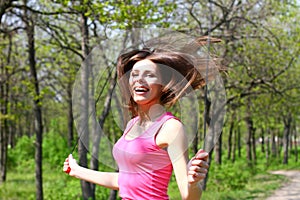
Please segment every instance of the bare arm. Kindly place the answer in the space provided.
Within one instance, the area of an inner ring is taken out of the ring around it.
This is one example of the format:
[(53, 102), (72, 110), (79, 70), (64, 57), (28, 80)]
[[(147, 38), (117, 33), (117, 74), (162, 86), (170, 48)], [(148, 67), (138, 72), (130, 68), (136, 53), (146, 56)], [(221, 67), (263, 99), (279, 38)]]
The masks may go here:
[(168, 148), (167, 147), (168, 153), (172, 162), (175, 175), (178, 186), (181, 196), (183, 200), (196, 200), (201, 198), (202, 191), (199, 182), (205, 178), (207, 171), (208, 166), (207, 161), (206, 163), (208, 154), (201, 149), (188, 163), (188, 144), (183, 125), (177, 120), (173, 120), (168, 120), (162, 128), (157, 137), (156, 142), (158, 144), (167, 144)]
[(85, 168), (78, 165), (76, 161), (72, 156), (71, 153), (68, 158), (67, 157), (64, 163), (63, 171), (67, 173), (71, 176), (102, 186), (110, 189), (117, 190), (119, 189), (118, 184), (118, 173), (114, 172), (101, 172)]

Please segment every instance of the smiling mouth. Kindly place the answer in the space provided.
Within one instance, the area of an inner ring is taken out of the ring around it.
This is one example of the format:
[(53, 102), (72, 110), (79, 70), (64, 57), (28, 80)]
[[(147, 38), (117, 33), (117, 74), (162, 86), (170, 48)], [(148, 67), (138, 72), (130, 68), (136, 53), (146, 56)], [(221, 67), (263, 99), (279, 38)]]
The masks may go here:
[(149, 91), (149, 89), (144, 87), (135, 87), (134, 90), (136, 93), (144, 93)]

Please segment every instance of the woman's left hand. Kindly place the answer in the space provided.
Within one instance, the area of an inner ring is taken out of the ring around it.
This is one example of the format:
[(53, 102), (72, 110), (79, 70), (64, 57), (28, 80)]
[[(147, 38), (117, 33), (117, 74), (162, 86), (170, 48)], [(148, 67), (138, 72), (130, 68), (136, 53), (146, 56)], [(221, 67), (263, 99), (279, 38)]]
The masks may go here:
[(188, 166), (188, 181), (191, 185), (192, 184), (196, 183), (202, 180), (206, 177), (208, 170), (207, 170), (209, 166), (207, 162), (208, 160), (208, 153), (201, 149), (200, 149), (194, 157), (189, 161)]

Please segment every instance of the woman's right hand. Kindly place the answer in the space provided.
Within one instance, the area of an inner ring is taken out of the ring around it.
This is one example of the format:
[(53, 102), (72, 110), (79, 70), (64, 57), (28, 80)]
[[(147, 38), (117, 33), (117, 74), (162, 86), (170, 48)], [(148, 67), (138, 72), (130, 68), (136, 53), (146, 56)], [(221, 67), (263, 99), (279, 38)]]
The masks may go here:
[(79, 166), (76, 161), (73, 157), (71, 153), (66, 159), (64, 163), (63, 170), (63, 171), (71, 176), (75, 176), (74, 170)]

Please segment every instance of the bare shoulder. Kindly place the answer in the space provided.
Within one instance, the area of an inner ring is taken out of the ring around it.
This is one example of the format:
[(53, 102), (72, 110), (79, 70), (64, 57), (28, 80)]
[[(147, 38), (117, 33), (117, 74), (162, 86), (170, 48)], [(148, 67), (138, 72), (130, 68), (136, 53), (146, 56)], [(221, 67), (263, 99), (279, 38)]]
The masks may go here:
[(179, 138), (184, 137), (185, 134), (184, 129), (184, 125), (178, 120), (173, 118), (166, 121), (161, 128), (161, 129), (157, 135), (156, 140), (157, 145), (163, 147), (164, 147), (168, 146), (171, 142), (175, 140), (175, 138)]
[(179, 120), (175, 118), (172, 118), (168, 120), (163, 124), (162, 129), (163, 130), (174, 130), (172, 131), (184, 128), (182, 122)]

